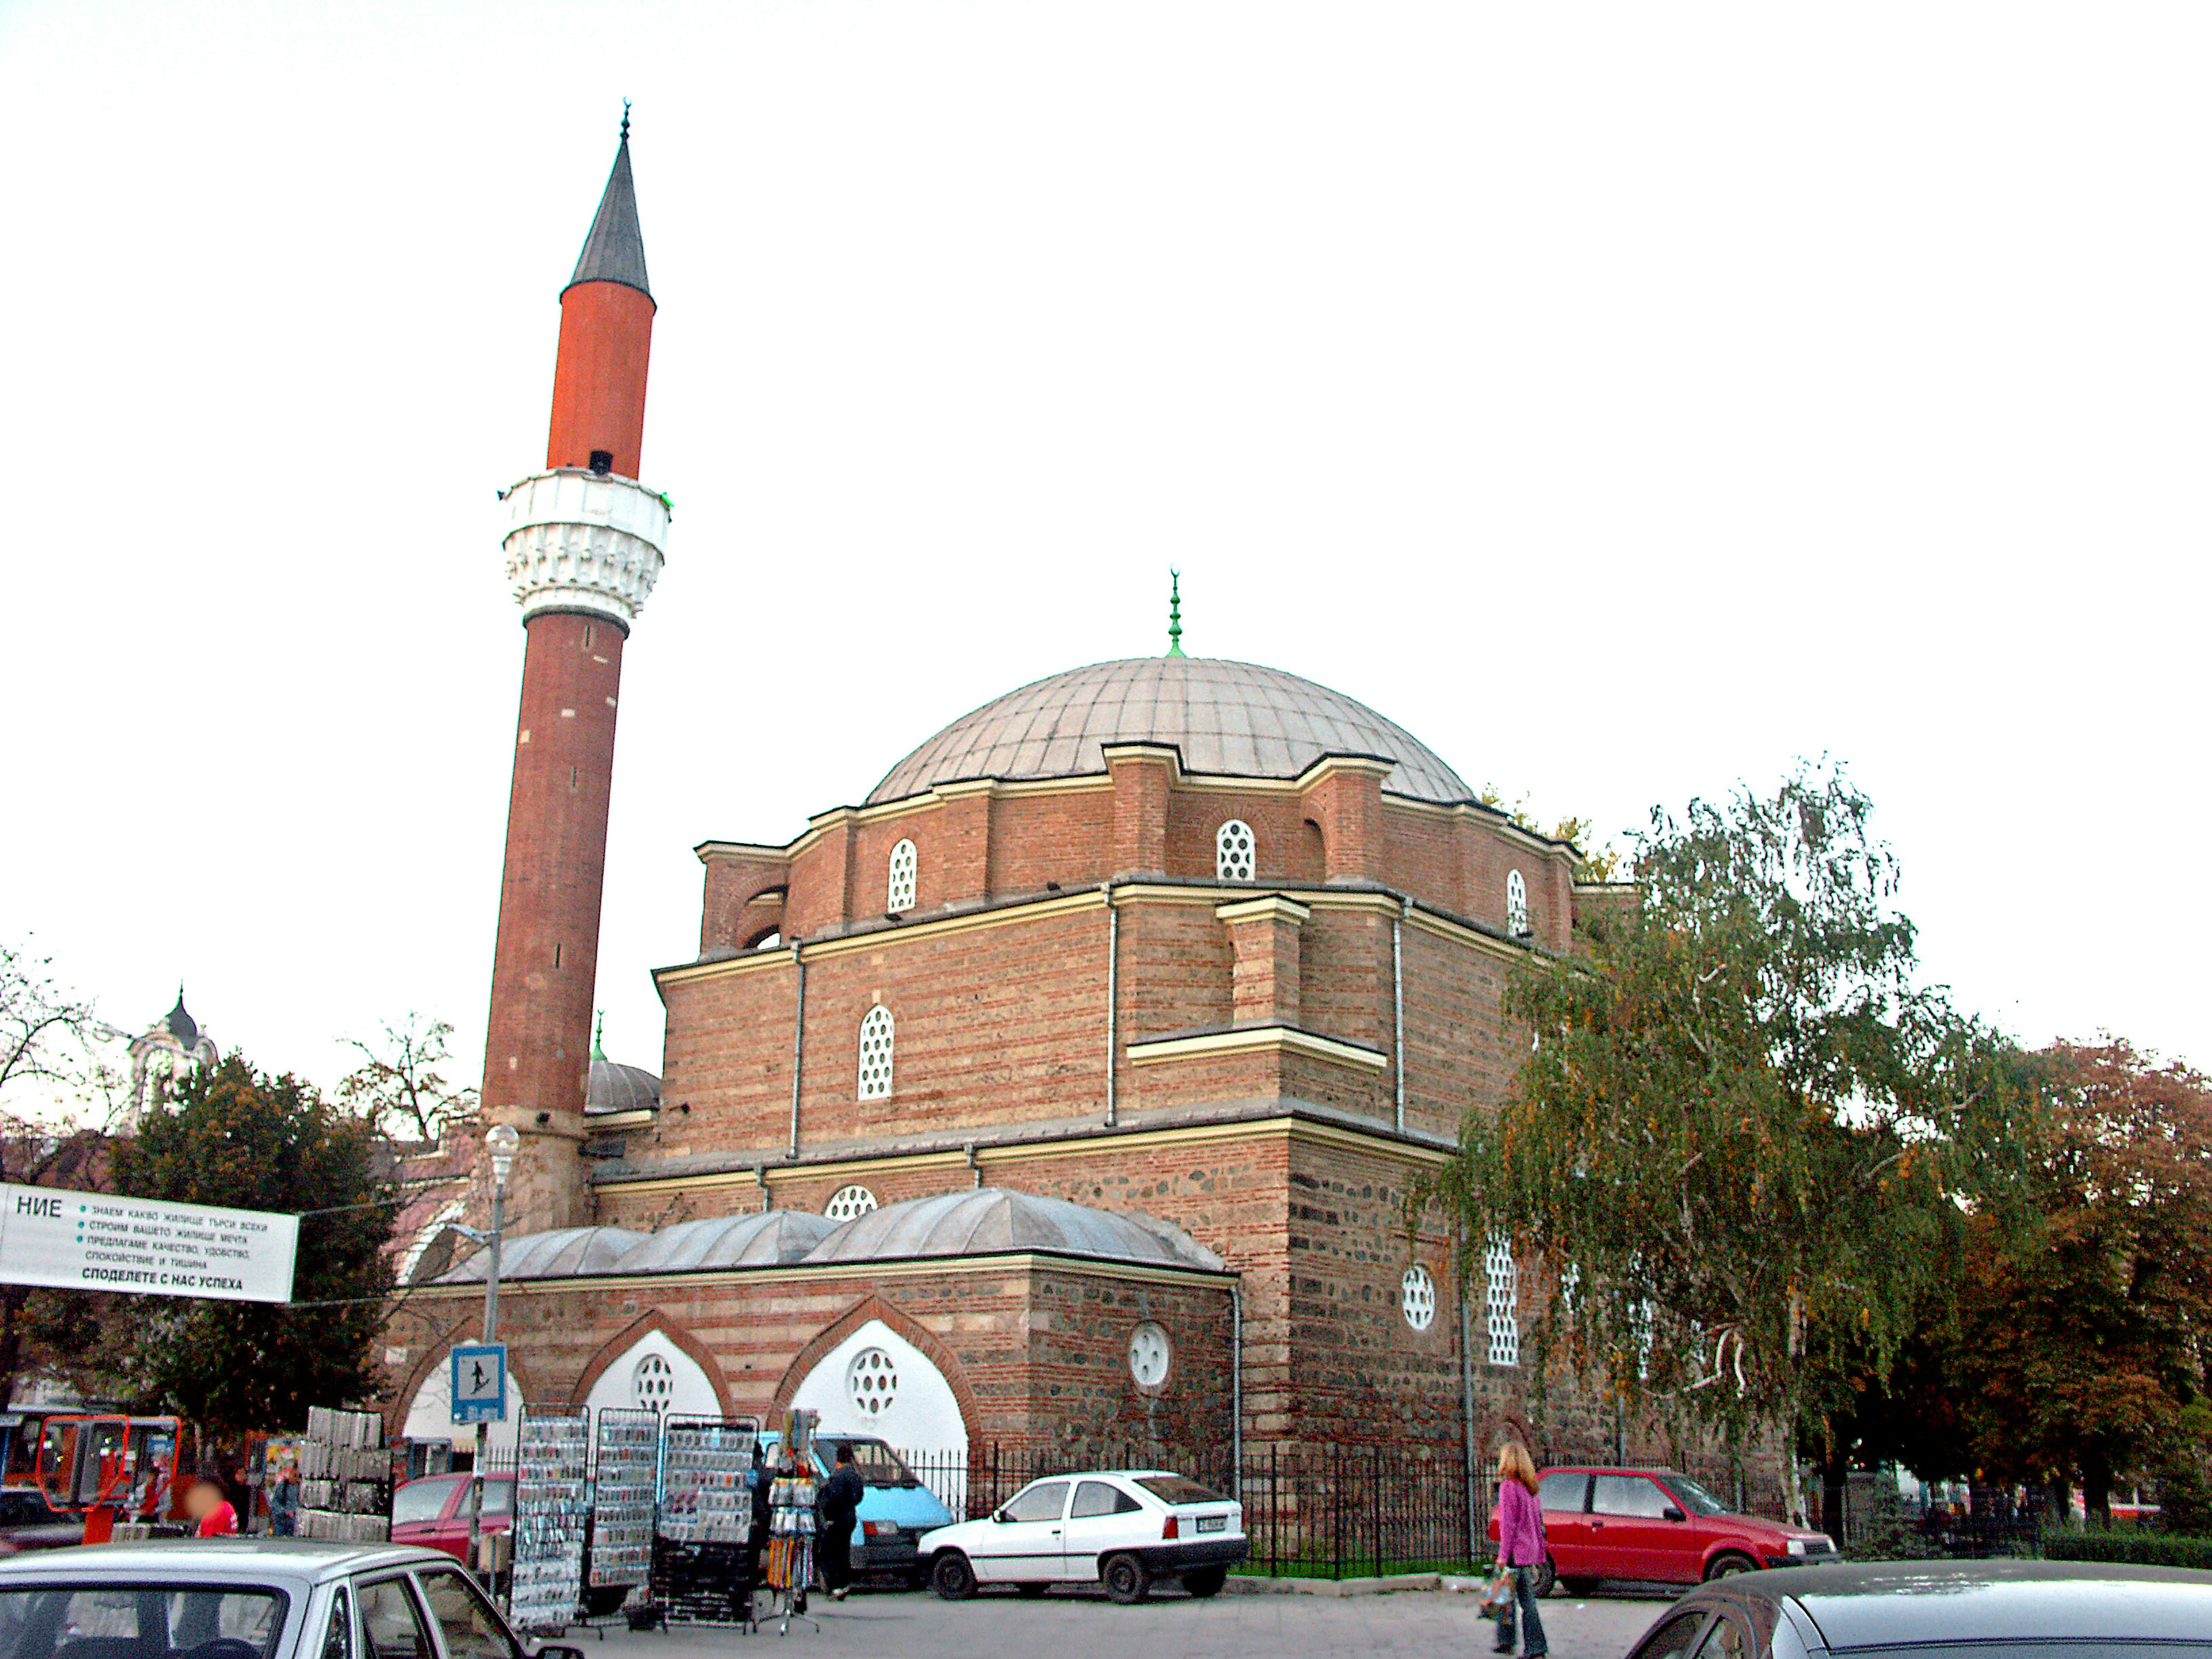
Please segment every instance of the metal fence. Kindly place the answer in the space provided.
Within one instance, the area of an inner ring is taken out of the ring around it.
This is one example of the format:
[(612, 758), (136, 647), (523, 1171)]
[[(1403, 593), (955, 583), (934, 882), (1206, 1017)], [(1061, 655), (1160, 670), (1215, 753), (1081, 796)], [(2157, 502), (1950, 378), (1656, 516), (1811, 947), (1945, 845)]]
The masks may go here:
[(1470, 1492), (1459, 1445), (1273, 1443), (1247, 1448), (1239, 1468), (1227, 1447), (1165, 1453), (1158, 1448), (1097, 1446), (1074, 1452), (993, 1444), (972, 1457), (957, 1451), (905, 1453), (913, 1474), (958, 1517), (988, 1516), (1032, 1480), (1094, 1469), (1170, 1469), (1240, 1501), (1250, 1549), (1243, 1571), (1282, 1576), (1342, 1578), (1413, 1571), (1464, 1571), (1483, 1553), (1489, 1503), (1486, 1486)]

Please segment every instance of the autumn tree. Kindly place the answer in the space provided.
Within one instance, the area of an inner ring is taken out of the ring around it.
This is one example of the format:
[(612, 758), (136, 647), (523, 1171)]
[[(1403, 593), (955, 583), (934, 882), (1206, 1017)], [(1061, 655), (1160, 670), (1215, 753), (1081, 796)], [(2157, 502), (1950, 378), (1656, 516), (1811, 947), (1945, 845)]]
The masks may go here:
[(1692, 802), (1680, 820), (1661, 810), (1635, 841), (1630, 899), (1589, 917), (1572, 957), (1528, 956), (1509, 984), (1506, 1009), (1529, 1045), (1508, 1101), (1467, 1118), (1456, 1157), (1429, 1189), (1455, 1214), (1466, 1272), (1495, 1237), (1510, 1239), (1521, 1259), (1539, 1365), (1554, 1356), (1610, 1388), (1626, 1411), (1658, 1413), (1741, 1442), (1755, 1427), (1790, 1428), (1840, 1403), (1845, 1378), (1861, 1368), (1883, 1373), (1956, 1261), (1966, 1200), (1999, 1204), (2014, 1176), (2027, 1091), (2011, 1048), (1918, 981), (1912, 924), (1894, 908), (1898, 861), (1870, 830), (1872, 805), (1838, 769), (1801, 765), (1774, 793)]
[(338, 1084), (336, 1097), (348, 1110), (374, 1123), (395, 1136), (408, 1136), (417, 1141), (436, 1141), (445, 1127), (474, 1110), (476, 1090), (450, 1082), (444, 1073), (453, 1061), (450, 1046), (454, 1030), (449, 1023), (410, 1012), (399, 1023), (380, 1022), (380, 1034), (374, 1042), (349, 1037), (346, 1043), (360, 1054), (362, 1062)]
[(236, 1053), (186, 1075), (113, 1155), (114, 1189), (130, 1196), (301, 1214), (292, 1305), (148, 1297), (109, 1297), (94, 1364), (125, 1399), (226, 1429), (298, 1425), (310, 1405), (365, 1400), (377, 1387), (371, 1346), (380, 1331), (393, 1273), (384, 1249), (391, 1235), (389, 1194), (378, 1177), (379, 1133), (368, 1119), (336, 1109), (295, 1076), (259, 1073)]

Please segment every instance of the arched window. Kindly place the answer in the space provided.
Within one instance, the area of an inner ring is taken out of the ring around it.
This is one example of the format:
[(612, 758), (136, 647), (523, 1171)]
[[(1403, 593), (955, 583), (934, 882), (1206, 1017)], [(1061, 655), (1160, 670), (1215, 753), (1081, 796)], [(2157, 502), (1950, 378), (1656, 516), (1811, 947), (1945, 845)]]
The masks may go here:
[(1416, 1263), (1407, 1269), (1401, 1279), (1401, 1310), (1408, 1326), (1417, 1332), (1427, 1330), (1434, 1321), (1437, 1310), (1437, 1294), (1433, 1279), (1424, 1267)]
[(1493, 1365), (1516, 1366), (1518, 1362), (1517, 1272), (1510, 1239), (1502, 1235), (1492, 1235), (1486, 1253), (1486, 1305), (1488, 1363)]
[(1255, 878), (1255, 841), (1250, 826), (1241, 820), (1231, 819), (1219, 825), (1216, 838), (1218, 879), (1250, 881)]
[(886, 909), (890, 913), (901, 913), (914, 907), (916, 901), (918, 857), (915, 846), (911, 839), (901, 839), (892, 849), (889, 859)]
[(823, 1212), (826, 1218), (841, 1222), (854, 1218), (879, 1207), (875, 1194), (865, 1186), (854, 1183), (837, 1189), (829, 1200)]
[(1506, 886), (1506, 905), (1509, 932), (1516, 938), (1531, 933), (1526, 883), (1520, 872), (1516, 869), (1509, 872)]
[(892, 1091), (894, 1030), (893, 1018), (888, 1009), (879, 1005), (870, 1009), (860, 1024), (858, 1075), (858, 1097), (862, 1100), (888, 1098)]

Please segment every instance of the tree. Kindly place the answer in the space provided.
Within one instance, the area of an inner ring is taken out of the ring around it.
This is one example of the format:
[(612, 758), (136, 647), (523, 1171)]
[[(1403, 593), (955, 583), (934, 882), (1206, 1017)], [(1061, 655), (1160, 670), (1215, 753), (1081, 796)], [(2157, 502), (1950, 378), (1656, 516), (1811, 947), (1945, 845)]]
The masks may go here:
[(46, 1121), (100, 1091), (104, 1080), (93, 1039), (102, 1030), (90, 1003), (63, 988), (53, 976), (51, 958), (34, 957), (27, 949), (0, 942), (0, 1112), (14, 1121)]
[(2091, 1046), (2057, 1045), (2037, 1054), (2049, 1102), (2033, 1174), (2034, 1212), (2023, 1225), (1999, 1226), (1993, 1218), (1976, 1218), (1964, 1263), (1965, 1307), (1944, 1368), (1964, 1410), (1977, 1460), (1996, 1474), (2065, 1484), (2078, 1472), (2087, 1510), (2106, 1520), (2115, 1475), (2167, 1463), (2177, 1484), (2188, 1472), (2172, 1455), (2202, 1418), (2212, 1323), (2212, 1081), (2181, 1065), (2151, 1066), (2123, 1041)]
[(363, 1062), (340, 1082), (336, 1093), (342, 1105), (392, 1133), (412, 1132), (416, 1141), (436, 1141), (444, 1127), (473, 1110), (477, 1095), (473, 1088), (449, 1084), (440, 1069), (451, 1064), (450, 1043), (454, 1028), (441, 1019), (428, 1019), (411, 1011), (397, 1024), (380, 1021), (381, 1036), (374, 1043), (351, 1037), (346, 1042), (362, 1055)]
[(259, 1073), (235, 1053), (187, 1075), (114, 1151), (114, 1188), (125, 1195), (301, 1214), (293, 1305), (161, 1297), (107, 1297), (93, 1364), (126, 1399), (226, 1430), (300, 1424), (309, 1406), (364, 1400), (376, 1390), (371, 1350), (386, 1317), (380, 1301), (392, 1289), (389, 1194), (375, 1175), (380, 1137), (368, 1119), (337, 1110), (294, 1076)]
[(1465, 1270), (1496, 1237), (1535, 1263), (1531, 1338), (1540, 1367), (1553, 1354), (1609, 1385), (1626, 1409), (1655, 1411), (1730, 1437), (1845, 1407), (1855, 1374), (1883, 1375), (1951, 1269), (1968, 1205), (1997, 1203), (2008, 1191), (2029, 1094), (2013, 1049), (1917, 982), (1913, 927), (1893, 909), (1897, 860), (1870, 833), (1871, 803), (1837, 769), (1800, 765), (1773, 794), (1691, 803), (1680, 822), (1659, 809), (1635, 842), (1631, 901), (1589, 916), (1573, 957), (1529, 957), (1509, 984), (1506, 1010), (1532, 1036), (1511, 1099), (1467, 1118), (1457, 1154), (1428, 1190), (1455, 1213)]

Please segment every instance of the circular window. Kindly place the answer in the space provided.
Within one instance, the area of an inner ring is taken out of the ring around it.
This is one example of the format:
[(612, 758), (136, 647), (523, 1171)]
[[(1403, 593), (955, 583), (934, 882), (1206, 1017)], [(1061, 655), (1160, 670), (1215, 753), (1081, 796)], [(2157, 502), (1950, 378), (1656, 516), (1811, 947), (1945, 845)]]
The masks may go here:
[(1171, 1348), (1165, 1331), (1156, 1322), (1147, 1322), (1136, 1326), (1129, 1342), (1129, 1364), (1132, 1376), (1139, 1385), (1149, 1388), (1161, 1386), (1169, 1373)]
[(860, 1184), (845, 1186), (835, 1192), (826, 1204), (823, 1213), (826, 1218), (841, 1222), (853, 1219), (878, 1208), (878, 1200), (872, 1191)]
[(1425, 1331), (1433, 1322), (1437, 1310), (1437, 1297), (1435, 1284), (1430, 1273), (1419, 1265), (1407, 1267), (1401, 1279), (1401, 1309), (1407, 1324), (1416, 1331)]
[(670, 1402), (675, 1378), (672, 1369), (664, 1357), (657, 1353), (648, 1353), (638, 1361), (632, 1372), (631, 1389), (632, 1396), (636, 1407), (657, 1412), (665, 1411)]
[(894, 1359), (880, 1347), (869, 1347), (858, 1352), (848, 1364), (846, 1379), (848, 1396), (854, 1407), (866, 1417), (876, 1418), (890, 1407), (897, 1394), (898, 1379)]

